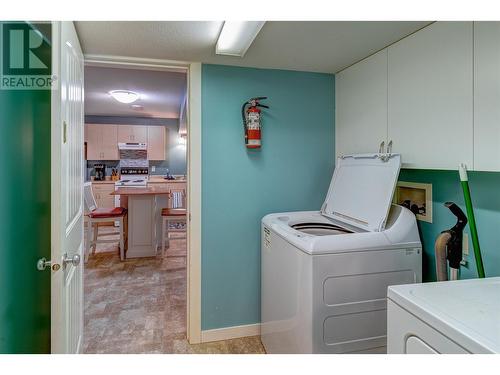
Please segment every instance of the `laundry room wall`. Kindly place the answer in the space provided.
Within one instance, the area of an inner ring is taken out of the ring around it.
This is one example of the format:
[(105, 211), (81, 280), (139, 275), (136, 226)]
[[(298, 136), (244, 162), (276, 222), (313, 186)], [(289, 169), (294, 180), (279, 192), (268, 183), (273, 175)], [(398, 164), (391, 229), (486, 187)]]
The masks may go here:
[[(0, 354), (39, 353), (50, 353), (51, 272), (48, 270), (41, 272), (36, 269), (36, 262), (43, 257), (50, 259), (51, 251), (51, 108), (51, 90), (7, 89), (0, 89), (0, 138), (3, 142), (0, 152), (0, 160), (5, 181), (0, 186)], [(47, 29), (38, 28), (34, 24), (23, 23), (26, 32), (30, 29), (38, 30), (50, 41), (50, 23)], [(51, 46), (47, 43), (43, 43), (38, 51), (43, 56), (51, 56)], [(4, 26), (8, 26), (9, 22), (0, 22), (0, 27), (5, 32)]]
[[(438, 235), (443, 231), (455, 226), (456, 218), (443, 204), (448, 201), (452, 201), (458, 204), (462, 210), (466, 213), (462, 189), (460, 183), (458, 171), (418, 170), (402, 170), (399, 177), (400, 181), (431, 183), (433, 187), (432, 193), (433, 199), (433, 223), (418, 221), (419, 228), (424, 249), (423, 256), (423, 281), (436, 281), (434, 250), (434, 243)], [(499, 239), (500, 221), (500, 173), (484, 172), (469, 172), (469, 182), (484, 266), (487, 277), (500, 276), (500, 243)], [(469, 233), (469, 266), (461, 268), (461, 278), (477, 278), (477, 274), (469, 228), (467, 224), (464, 233)]]
[[(202, 70), (202, 330), (256, 323), (260, 322), (260, 220), (267, 213), (302, 210), (318, 210), (323, 202), (330, 181), (334, 166), (334, 76), (329, 74), (234, 67), (217, 65), (203, 65)], [(261, 150), (247, 150), (244, 144), (241, 106), (248, 98), (268, 95), (266, 103), (271, 107), (263, 113), (263, 145)]]

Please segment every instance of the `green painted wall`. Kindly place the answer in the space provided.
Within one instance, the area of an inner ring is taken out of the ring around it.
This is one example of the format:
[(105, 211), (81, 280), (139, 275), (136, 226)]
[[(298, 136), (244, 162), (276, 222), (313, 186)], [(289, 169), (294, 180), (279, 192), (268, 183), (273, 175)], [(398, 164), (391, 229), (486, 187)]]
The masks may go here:
[[(456, 223), (456, 218), (443, 204), (447, 201), (452, 201), (458, 204), (462, 210), (466, 212), (458, 171), (416, 170), (401, 170), (399, 181), (429, 183), (433, 184), (433, 223), (418, 221), (424, 250), (423, 255), (423, 281), (436, 281), (434, 250), (434, 241), (441, 232), (450, 228)], [(478, 172), (469, 172), (469, 182), (475, 214), (486, 277), (500, 276), (500, 173)], [(468, 224), (464, 232), (469, 234), (469, 247), (470, 251), (468, 268), (462, 267), (461, 272), (461, 278), (473, 278), (478, 277), (475, 262)]]
[(50, 271), (41, 272), (36, 269), (36, 262), (41, 256), (50, 259), (50, 134), (51, 130), (50, 113), (50, 90), (0, 90), (0, 165), (3, 179), (0, 188), (0, 353), (50, 353)]
[[(269, 213), (299, 210), (319, 210), (328, 188), (334, 167), (334, 102), (335, 84), (333, 75), (293, 71), (246, 68), (203, 64), (202, 72), (202, 330), (255, 323), (260, 322), (260, 224), (262, 217)], [(262, 150), (249, 150), (245, 149), (241, 113), (241, 103), (254, 96), (268, 96), (269, 109), (264, 111)]]

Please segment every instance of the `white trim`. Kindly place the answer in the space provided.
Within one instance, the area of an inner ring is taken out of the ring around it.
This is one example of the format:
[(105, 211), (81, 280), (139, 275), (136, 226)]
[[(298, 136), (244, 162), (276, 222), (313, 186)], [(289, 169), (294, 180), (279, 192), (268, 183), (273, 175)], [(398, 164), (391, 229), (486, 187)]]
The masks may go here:
[(193, 344), (201, 342), (201, 225), (201, 217), (202, 209), (201, 205), (202, 193), (201, 182), (202, 184), (201, 145), (202, 140), (201, 117), (201, 63), (194, 63), (189, 66), (188, 83), (188, 111), (187, 118), (188, 140), (187, 144), (188, 148), (188, 171), (187, 204), (189, 214), (188, 237), (188, 251), (187, 255), (188, 275), (187, 286), (188, 284), (187, 307), (188, 312), (187, 331), (187, 337), (189, 342)]
[[(61, 136), (62, 132), (61, 109), (61, 80), (57, 79), (51, 93), (51, 260), (58, 263), (62, 245), (62, 234), (60, 230), (63, 218), (62, 214), (61, 201), (62, 190), (61, 183)], [(65, 344), (63, 324), (65, 324), (62, 315), (63, 307), (60, 286), (64, 284), (62, 272), (51, 272), (51, 277), (51, 353), (64, 353), (65, 348)], [(61, 21), (52, 21), (52, 70), (53, 74), (60, 75), (60, 68), (59, 64), (61, 49)]]
[(92, 55), (86, 54), (84, 58), (86, 66), (97, 66), (131, 68), (137, 69), (167, 71), (180, 71), (187, 72), (188, 78), (188, 104), (187, 125), (188, 131), (187, 160), (188, 164), (187, 171), (188, 184), (187, 189), (187, 205), (190, 219), (187, 231), (187, 243), (188, 249), (187, 258), (187, 338), (191, 344), (201, 343), (201, 203), (201, 63), (195, 62), (189, 62), (105, 55)]
[(261, 326), (259, 322), (255, 324), (244, 325), (228, 327), (217, 329), (205, 330), (201, 332), (201, 338), (203, 343), (208, 342), (225, 340), (238, 338), (252, 336), (256, 336), (260, 335)]
[(84, 57), (86, 66), (93, 66), (121, 68), (130, 68), (142, 70), (155, 70), (162, 71), (185, 72), (189, 70), (191, 63), (178, 61), (141, 58), (118, 56), (107, 55), (85, 54)]

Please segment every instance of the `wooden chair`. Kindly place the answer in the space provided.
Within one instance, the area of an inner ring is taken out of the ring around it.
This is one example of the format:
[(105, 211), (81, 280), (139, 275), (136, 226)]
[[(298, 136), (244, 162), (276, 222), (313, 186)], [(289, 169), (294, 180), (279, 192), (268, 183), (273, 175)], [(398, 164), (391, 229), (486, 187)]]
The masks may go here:
[[(97, 243), (116, 243), (116, 240), (98, 240), (98, 233), (99, 223), (110, 222), (119, 222), (119, 235), (120, 233), (119, 246), (120, 258), (123, 262), (125, 258), (125, 237), (127, 221), (127, 209), (122, 207), (108, 208), (98, 208), (92, 190), (91, 181), (84, 184), (85, 215), (88, 219), (88, 225), (86, 237), (85, 260), (87, 263), (91, 247), (93, 247), (92, 254), (95, 254), (96, 246)], [(92, 234), (93, 230), (93, 237), (91, 240)]]
[[(168, 207), (161, 210), (162, 222), (162, 240), (161, 247), (163, 256), (165, 255), (166, 247), (168, 248), (170, 244), (169, 242), (170, 236), (169, 238), (170, 233), (177, 232), (181, 232), (186, 233), (187, 227), (187, 209), (185, 208), (186, 204), (186, 193), (184, 189), (171, 189), (168, 194)], [(177, 228), (171, 228), (171, 223), (177, 223), (181, 226)], [(176, 237), (176, 239), (187, 239), (186, 235), (182, 237)]]

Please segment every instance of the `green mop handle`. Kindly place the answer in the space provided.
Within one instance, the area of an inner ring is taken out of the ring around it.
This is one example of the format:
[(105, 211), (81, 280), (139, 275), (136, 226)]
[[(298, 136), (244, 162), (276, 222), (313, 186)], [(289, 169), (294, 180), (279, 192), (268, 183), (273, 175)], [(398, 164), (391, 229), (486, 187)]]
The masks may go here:
[(461, 184), (463, 190), (465, 203), (473, 245), (476, 265), (479, 278), (484, 278), (485, 276), (478, 236), (473, 208), (471, 199), (469, 186), (467, 172), (465, 164), (461, 163), (459, 167), (459, 172)]

